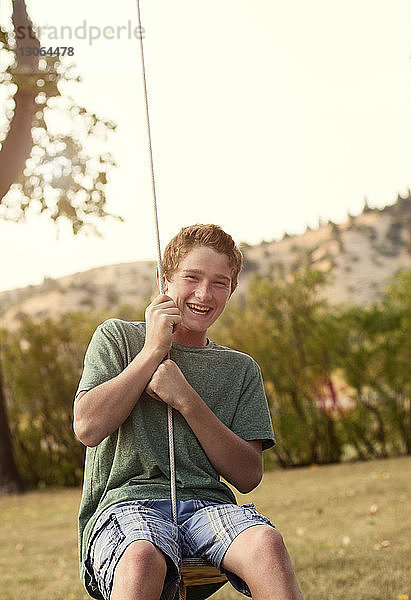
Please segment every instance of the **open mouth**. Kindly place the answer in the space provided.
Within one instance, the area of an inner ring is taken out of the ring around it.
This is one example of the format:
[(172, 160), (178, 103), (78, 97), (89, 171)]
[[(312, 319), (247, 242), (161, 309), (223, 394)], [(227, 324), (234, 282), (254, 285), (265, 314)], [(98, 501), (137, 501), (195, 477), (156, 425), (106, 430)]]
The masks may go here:
[(212, 309), (209, 307), (203, 306), (193, 303), (187, 303), (187, 305), (189, 309), (192, 313), (197, 315), (204, 316), (208, 314)]

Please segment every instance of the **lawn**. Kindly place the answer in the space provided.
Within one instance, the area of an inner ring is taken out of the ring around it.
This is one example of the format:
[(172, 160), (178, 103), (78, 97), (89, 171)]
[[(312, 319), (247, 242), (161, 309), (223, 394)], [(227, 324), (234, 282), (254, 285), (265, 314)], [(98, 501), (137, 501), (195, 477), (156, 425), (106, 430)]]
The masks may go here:
[[(305, 600), (411, 600), (411, 551), (410, 486), (411, 457), (368, 462), (268, 472), (259, 487), (249, 495), (236, 494), (239, 503), (254, 502), (258, 510), (267, 515), (282, 533), (292, 559)], [(85, 600), (89, 597), (84, 591), (78, 577), (76, 519), (80, 496), (79, 489), (33, 491), (24, 495), (0, 498), (0, 600)], [(212, 597), (216, 600), (235, 600), (243, 597), (227, 584)]]

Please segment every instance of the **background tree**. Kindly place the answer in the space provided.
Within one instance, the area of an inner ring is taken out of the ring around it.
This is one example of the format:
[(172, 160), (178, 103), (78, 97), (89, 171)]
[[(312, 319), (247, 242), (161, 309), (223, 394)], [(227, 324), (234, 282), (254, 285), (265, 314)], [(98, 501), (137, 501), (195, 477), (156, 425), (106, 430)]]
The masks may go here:
[[(55, 318), (34, 319), (26, 315), (21, 315), (19, 325), (13, 330), (0, 330), (1, 343), (4, 349), (4, 365), (5, 393), (7, 401), (10, 427), (17, 465), (24, 480), (30, 487), (49, 485), (56, 486), (73, 486), (81, 483), (83, 472), (84, 448), (74, 436), (72, 424), (73, 399), (82, 371), (85, 349), (97, 325), (113, 315), (113, 308), (102, 311), (80, 311), (64, 314)], [(144, 311), (147, 301), (139, 307), (123, 306), (115, 312), (118, 317), (127, 320), (144, 319)]]
[(24, 482), (30, 487), (41, 485), (75, 485), (80, 482), (83, 447), (74, 438), (72, 426), (72, 405), (77, 383), (81, 374), (84, 351), (93, 329), (105, 317), (89, 313), (64, 314), (64, 318), (35, 321), (27, 316), (22, 316), (19, 327), (14, 331), (2, 331), (2, 343), (4, 351), (3, 365), (5, 384), (4, 388), (8, 407), (9, 422), (17, 465)]
[(306, 268), (291, 273), (274, 265), (265, 276), (257, 276), (250, 286), (246, 299), (231, 305), (214, 328), (213, 336), (216, 340), (252, 355), (260, 365), (278, 443), (271, 454), (284, 467), (317, 463), (327, 463), (350, 459), (368, 459), (409, 453), (411, 444), (411, 387), (409, 373), (411, 354), (411, 322), (409, 308), (411, 300), (411, 276), (409, 272), (401, 273), (395, 277), (383, 300), (373, 306), (363, 307), (353, 306), (337, 307), (328, 305), (322, 298), (322, 289), (327, 280), (324, 273)]
[[(42, 49), (27, 12), (24, 0), (13, 0), (12, 31), (0, 31), (0, 64), (5, 65), (0, 77), (0, 81), (9, 94), (6, 106), (7, 125), (4, 131), (0, 154), (0, 217), (21, 222), (30, 211), (46, 214), (55, 222), (62, 220), (69, 221), (75, 234), (83, 230), (96, 231), (96, 220), (111, 216), (106, 210), (106, 198), (105, 191), (108, 170), (115, 164), (109, 152), (101, 152), (102, 142), (115, 127), (112, 122), (101, 120), (63, 93), (64, 85), (79, 79), (73, 67), (68, 65), (46, 48)], [(14, 463), (11, 446), (3, 388), (0, 384), (0, 493), (5, 492), (21, 491), (23, 486)], [(30, 55), (24, 49), (28, 47), (32, 48)]]
[(346, 424), (350, 438), (361, 458), (378, 457), (411, 452), (411, 385), (409, 373), (409, 367), (411, 360), (411, 320), (409, 308), (411, 301), (411, 273), (404, 271), (396, 275), (392, 280), (382, 301), (370, 307), (351, 307), (339, 312), (335, 317), (336, 322), (333, 349), (335, 365), (342, 370), (344, 378), (355, 392), (357, 400), (356, 410)]

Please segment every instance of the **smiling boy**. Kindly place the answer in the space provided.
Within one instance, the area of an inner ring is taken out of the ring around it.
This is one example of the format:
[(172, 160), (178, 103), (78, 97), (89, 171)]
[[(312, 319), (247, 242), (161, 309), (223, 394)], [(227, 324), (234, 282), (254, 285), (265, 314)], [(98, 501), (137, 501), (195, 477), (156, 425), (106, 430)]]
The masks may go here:
[[(220, 479), (220, 475), (242, 493), (246, 493), (258, 486), (262, 476), (262, 451), (273, 446), (275, 442), (259, 367), (251, 357), (214, 343), (207, 338), (207, 330), (220, 316), (237, 286), (242, 258), (231, 237), (216, 225), (196, 225), (184, 228), (166, 247), (163, 261), (165, 293), (157, 297), (146, 310), (145, 323), (110, 319), (97, 328), (88, 349), (74, 407), (74, 428), (77, 436), (87, 447), (83, 494), (79, 518), (81, 576), (87, 590), (93, 597), (106, 600), (173, 600), (177, 588), (182, 556), (201, 556), (226, 572), (229, 580), (237, 590), (258, 600), (302, 600), (287, 550), (279, 533), (267, 518), (257, 512), (251, 503), (239, 508), (231, 489)], [(178, 527), (171, 520), (167, 427), (167, 404), (175, 408), (174, 427), (178, 508)], [(204, 591), (202, 598), (215, 591), (215, 587)]]

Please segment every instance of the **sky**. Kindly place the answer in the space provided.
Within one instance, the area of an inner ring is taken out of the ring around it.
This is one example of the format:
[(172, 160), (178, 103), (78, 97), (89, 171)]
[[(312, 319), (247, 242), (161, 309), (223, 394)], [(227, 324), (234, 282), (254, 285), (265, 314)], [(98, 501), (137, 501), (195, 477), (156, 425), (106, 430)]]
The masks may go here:
[[(197, 222), (220, 224), (239, 242), (254, 244), (317, 226), (319, 219), (343, 222), (348, 214), (360, 214), (366, 197), (371, 206), (382, 207), (395, 201), (398, 193), (406, 195), (411, 184), (411, 4), (408, 0), (252, 0), (141, 0), (141, 8), (162, 247), (181, 227)], [(67, 89), (76, 101), (102, 118), (116, 121), (118, 128), (107, 147), (118, 165), (111, 173), (107, 189), (108, 211), (123, 216), (125, 223), (110, 220), (98, 226), (103, 236), (72, 235), (70, 225), (55, 226), (41, 217), (31, 216), (24, 225), (0, 221), (0, 290), (40, 283), (46, 276), (54, 278), (106, 264), (156, 259), (152, 210), (152, 200), (141, 69), (135, 0), (116, 2), (27, 0), (28, 11), (35, 25), (40, 28), (42, 45), (71, 45), (82, 82)], [(11, 0), (0, 0), (0, 25), (10, 26)], [(0, 119), (5, 117), (0, 94)]]

